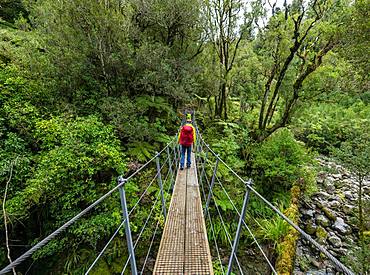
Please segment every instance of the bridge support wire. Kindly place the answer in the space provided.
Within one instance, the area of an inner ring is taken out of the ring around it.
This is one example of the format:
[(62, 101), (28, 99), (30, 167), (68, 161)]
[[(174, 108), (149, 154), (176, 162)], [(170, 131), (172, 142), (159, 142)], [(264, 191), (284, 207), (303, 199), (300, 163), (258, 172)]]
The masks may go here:
[[(254, 242), (257, 246), (263, 256), (270, 267), (272, 272), (276, 275), (277, 275), (277, 273), (274, 267), (263, 250), (256, 238), (250, 229), (247, 225), (245, 221), (243, 218), (242, 223), (249, 233), (251, 237), (252, 237)], [(229, 201), (232, 205), (234, 209), (240, 218), (241, 215), (237, 208), (236, 208), (235, 204), (228, 193), (227, 192), (225, 188), (220, 181), (216, 175), (216, 178), (219, 184), (222, 188)], [(251, 184), (253, 183), (251, 180)], [(247, 190), (249, 190), (248, 187)]]
[[(223, 274), (225, 274), (224, 268), (222, 262), (220, 255), (219, 248), (217, 242), (216, 236), (211, 216), (210, 217), (209, 211), (207, 214), (208, 218), (211, 228), (212, 235), (216, 250), (217, 254), (218, 261), (219, 261), (222, 273)], [(206, 201), (206, 194), (202, 183), (200, 180), (199, 184), (201, 187), (203, 200)], [(203, 167), (202, 172), (204, 172), (204, 167), (206, 160), (205, 161), (203, 164)], [(197, 169), (199, 175), (199, 168), (197, 164)], [(207, 160), (207, 156), (206, 154), (206, 158)]]
[[(213, 192), (213, 188), (211, 188), (211, 186), (209, 182), (209, 180), (206, 174), (205, 175), (205, 179), (209, 188), (209, 193), (213, 199), (215, 203), (214, 204), (217, 212), (220, 218), (221, 223), (230, 247), (231, 250), (232, 248), (231, 236), (227, 229), (219, 208), (216, 202), (215, 201), (214, 193)], [(236, 254), (233, 254), (234, 257), (239, 270), (240, 274), (244, 274), (241, 266), (237, 256)], [(208, 217), (212, 217), (209, 215), (209, 213), (208, 209), (206, 212)], [(216, 174), (214, 172), (214, 174), (216, 178)], [(217, 163), (217, 158), (216, 160), (216, 165)]]
[[(292, 226), (296, 230), (307, 240), (311, 243), (320, 251), (324, 254), (341, 270), (348, 275), (352, 275), (354, 274), (349, 268), (345, 266), (337, 259), (332, 255), (323, 247), (314, 240), (298, 226), (295, 224), (287, 217), (267, 200), (260, 194), (250, 185), (246, 187), (251, 191), (258, 197), (282, 218)], [(207, 149), (222, 163), (227, 167), (229, 171), (235, 175), (238, 179), (244, 182), (244, 180), (229, 166), (212, 150), (208, 144), (207, 145), (199, 132), (199, 137)]]

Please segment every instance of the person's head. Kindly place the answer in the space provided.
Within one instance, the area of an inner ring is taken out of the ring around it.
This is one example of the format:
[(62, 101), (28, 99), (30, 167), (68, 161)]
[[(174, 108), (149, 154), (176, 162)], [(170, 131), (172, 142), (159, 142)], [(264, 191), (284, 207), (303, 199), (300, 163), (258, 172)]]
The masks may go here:
[(191, 115), (192, 114), (187, 114), (186, 117), (186, 121), (188, 122), (192, 122)]

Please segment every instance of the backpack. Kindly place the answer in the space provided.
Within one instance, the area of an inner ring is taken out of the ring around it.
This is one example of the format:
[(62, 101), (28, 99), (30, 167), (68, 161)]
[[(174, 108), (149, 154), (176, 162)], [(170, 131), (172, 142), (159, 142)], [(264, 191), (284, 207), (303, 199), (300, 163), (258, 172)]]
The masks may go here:
[(184, 146), (190, 146), (193, 144), (194, 140), (193, 131), (193, 127), (189, 125), (184, 125), (181, 130), (180, 140), (180, 144)]

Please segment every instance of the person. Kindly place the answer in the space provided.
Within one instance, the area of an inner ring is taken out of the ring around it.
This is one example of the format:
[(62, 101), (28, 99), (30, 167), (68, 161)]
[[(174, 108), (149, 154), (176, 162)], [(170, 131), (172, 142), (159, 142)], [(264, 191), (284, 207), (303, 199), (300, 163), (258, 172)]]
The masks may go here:
[(196, 132), (194, 127), (192, 124), (191, 114), (187, 114), (186, 119), (186, 124), (184, 124), (181, 128), (178, 138), (178, 142), (181, 146), (181, 148), (180, 170), (184, 170), (185, 159), (185, 155), (187, 152), (187, 161), (186, 159), (187, 168), (191, 168), (191, 155), (192, 145), (195, 144), (196, 140)]

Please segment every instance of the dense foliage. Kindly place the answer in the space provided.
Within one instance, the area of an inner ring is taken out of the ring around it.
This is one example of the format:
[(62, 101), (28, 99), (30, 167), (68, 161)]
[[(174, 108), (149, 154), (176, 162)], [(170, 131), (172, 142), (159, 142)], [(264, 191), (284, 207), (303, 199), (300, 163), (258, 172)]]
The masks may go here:
[[(315, 190), (315, 153), (335, 156), (358, 174), (361, 182), (368, 176), (370, 117), (369, 66), (366, 54), (369, 50), (369, 6), (366, 0), (339, 0), (285, 1), (283, 6), (274, 1), (206, 0), (129, 0), (125, 1), (51, 0), (5, 0), (0, 2), (0, 196), (3, 207), (0, 234), (0, 265), (3, 266), (54, 230), (116, 185), (116, 176), (130, 173), (151, 157), (175, 135), (180, 122), (179, 115), (185, 108), (196, 110), (198, 124), (206, 140), (225, 162), (245, 178), (252, 177), (255, 188), (282, 210), (292, 209), (290, 200), (297, 200), (298, 194), (290, 195), (296, 186), (305, 197)], [(115, 194), (15, 270), (21, 273), (44, 274), (79, 274), (84, 272), (94, 256), (122, 221), (118, 194)], [(288, 226), (259, 200), (251, 196), (247, 219), (259, 238), (270, 251), (273, 259), (281, 253), (279, 244), (289, 230)], [(124, 238), (116, 239), (94, 271), (98, 274), (118, 274), (126, 257)], [(246, 187), (221, 163), (216, 174), (240, 210)], [(216, 204), (225, 216), (229, 230), (234, 233), (237, 223), (229, 199), (219, 186), (215, 190), (215, 203), (209, 211), (217, 217)], [(368, 267), (366, 218), (360, 217), (361, 248), (356, 269), (364, 273)], [(138, 196), (155, 172), (154, 165), (127, 186), (128, 196)], [(151, 204), (144, 204), (137, 209), (131, 222), (134, 234), (138, 233)], [(228, 237), (222, 229), (222, 221), (216, 219), (214, 225), (217, 235), (208, 234), (210, 241), (219, 240), (226, 252)], [(255, 248), (254, 240), (244, 231), (241, 241), (245, 248)], [(205, 174), (211, 178), (215, 161), (211, 156)], [(148, 201), (156, 197), (159, 187), (153, 187), (147, 194)], [(155, 212), (155, 220), (163, 223), (159, 207)], [(137, 257), (144, 257), (145, 247), (138, 247)], [(359, 201), (360, 216), (364, 205)], [(216, 262), (214, 270), (221, 270)]]

